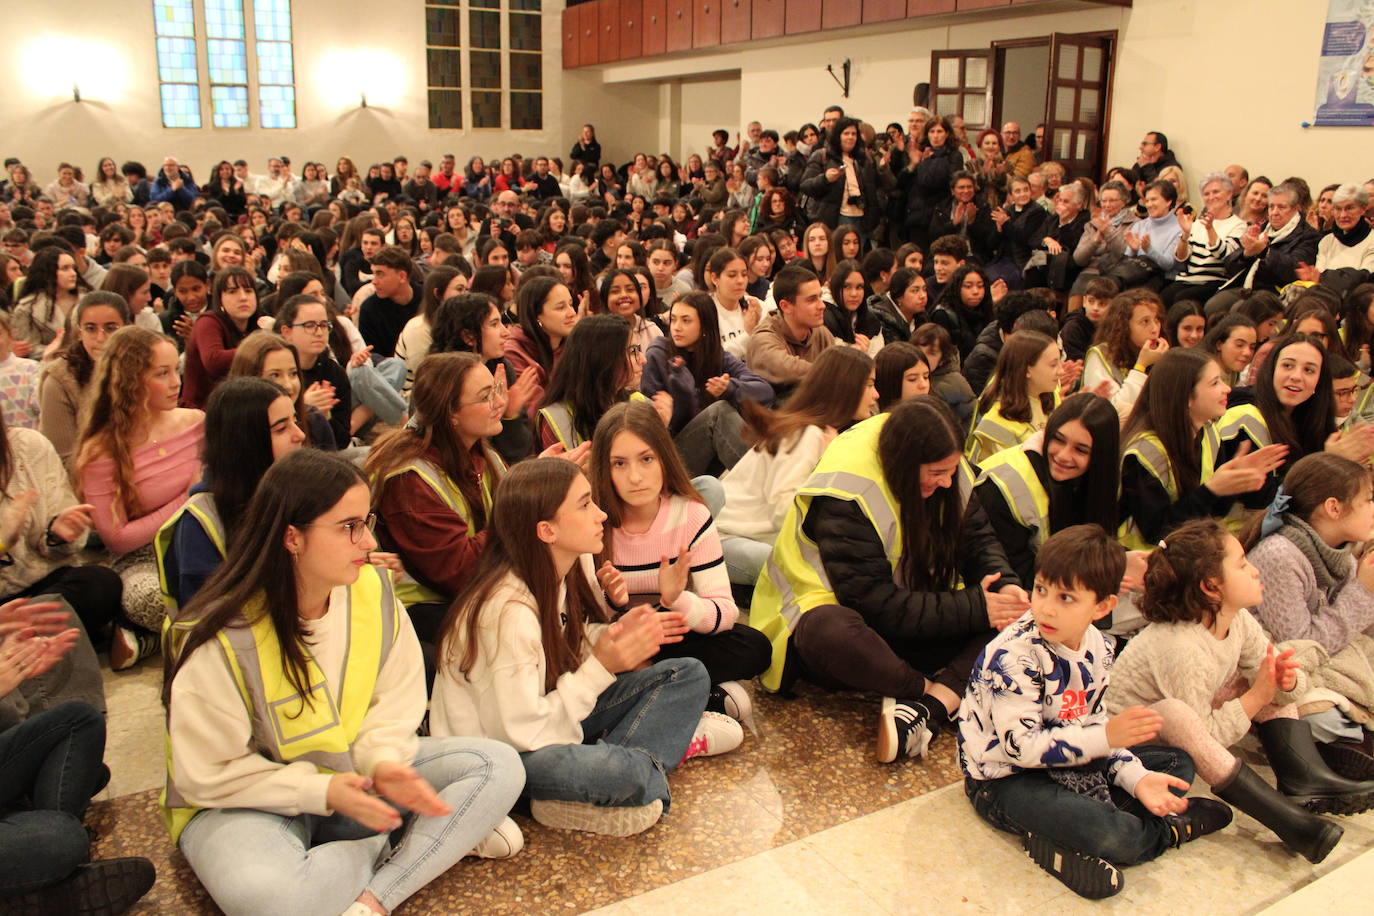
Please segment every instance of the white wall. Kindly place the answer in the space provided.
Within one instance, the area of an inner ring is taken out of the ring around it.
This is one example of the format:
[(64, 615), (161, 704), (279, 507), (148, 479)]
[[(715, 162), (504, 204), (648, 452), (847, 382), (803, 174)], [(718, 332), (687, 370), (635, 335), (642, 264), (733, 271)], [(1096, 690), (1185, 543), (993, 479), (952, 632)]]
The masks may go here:
[[(293, 0), (298, 128), (294, 130), (226, 129), (172, 130), (161, 128), (151, 1), (129, 0), (99, 4), (70, 0), (5, 4), (7, 52), (0, 56), (0, 152), (21, 158), (44, 184), (54, 176), (57, 161), (70, 159), (91, 172), (101, 156), (142, 160), (151, 170), (169, 153), (186, 161), (200, 178), (214, 161), (244, 157), (259, 171), (271, 155), (289, 155), (296, 164), (315, 158), (332, 164), (339, 155), (349, 155), (361, 164), (405, 153), (412, 161), (453, 151), (461, 161), (469, 155), (498, 156), (514, 151), (567, 155), (583, 120), (593, 120), (606, 151), (616, 156), (655, 145), (658, 115), (657, 90), (652, 86), (618, 87), (612, 99), (596, 74), (561, 70), (561, 0), (544, 0), (544, 129), (540, 131), (477, 130), (431, 131), (427, 127), (424, 5), (418, 0), (378, 4), (364, 0)], [(80, 80), (83, 102), (72, 101), (73, 77)], [(369, 108), (359, 108), (359, 90), (366, 86)]]
[(698, 78), (675, 81), (675, 87), (680, 93), (681, 102), (677, 134), (670, 150), (680, 160), (693, 152), (703, 156), (712, 142), (711, 132), (717, 129), (724, 129), (730, 132), (730, 144), (734, 145), (734, 135), (741, 120), (741, 80), (737, 72), (725, 78)]

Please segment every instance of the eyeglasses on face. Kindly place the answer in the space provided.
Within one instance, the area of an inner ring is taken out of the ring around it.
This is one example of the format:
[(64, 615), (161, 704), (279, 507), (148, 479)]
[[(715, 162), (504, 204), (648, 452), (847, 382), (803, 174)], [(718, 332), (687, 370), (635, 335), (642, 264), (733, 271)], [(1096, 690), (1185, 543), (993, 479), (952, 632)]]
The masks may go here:
[(103, 335), (108, 336), (121, 329), (122, 325), (117, 323), (107, 323), (103, 324), (89, 323), (84, 323), (80, 325), (80, 330), (85, 334), (91, 336)]
[(377, 516), (375, 512), (370, 512), (365, 518), (348, 520), (340, 523), (312, 523), (302, 527), (334, 527), (343, 529), (347, 532), (351, 544), (358, 544), (365, 529), (369, 534), (375, 534)]
[(331, 321), (308, 321), (291, 324), (290, 327), (303, 329), (306, 333), (327, 333), (332, 329), (333, 325)]

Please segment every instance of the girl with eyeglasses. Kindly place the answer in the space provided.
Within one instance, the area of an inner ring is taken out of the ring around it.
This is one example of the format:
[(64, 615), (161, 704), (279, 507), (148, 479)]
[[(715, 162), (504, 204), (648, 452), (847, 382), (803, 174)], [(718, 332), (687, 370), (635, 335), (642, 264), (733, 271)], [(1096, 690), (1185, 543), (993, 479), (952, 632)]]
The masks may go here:
[(307, 448), (280, 459), (264, 475), (220, 568), (166, 628), (170, 656), (162, 695), (167, 717), (167, 783), (161, 802), (164, 824), (217, 905), (229, 914), (275, 911), (354, 916), (389, 912), (468, 854), (505, 857), (523, 847), (518, 829), (505, 815), (523, 787), (523, 773), (514, 750), (497, 742), (475, 739), (416, 737), (427, 707), (420, 646), (384, 572), (368, 564), (374, 547), (368, 484), (353, 463)]
[(92, 506), (93, 523), (107, 549), (115, 555), (112, 567), (123, 579), (123, 611), (127, 620), (116, 628), (111, 653), (111, 668), (124, 669), (157, 650), (165, 611), (157, 576), (153, 541), (158, 530), (185, 501), (191, 485), (202, 477), (201, 450), (204, 434), (203, 411), (177, 406), (182, 384), (177, 372), (178, 355), (171, 338), (136, 327), (123, 327), (111, 335), (98, 361), (74, 468), (80, 493)]

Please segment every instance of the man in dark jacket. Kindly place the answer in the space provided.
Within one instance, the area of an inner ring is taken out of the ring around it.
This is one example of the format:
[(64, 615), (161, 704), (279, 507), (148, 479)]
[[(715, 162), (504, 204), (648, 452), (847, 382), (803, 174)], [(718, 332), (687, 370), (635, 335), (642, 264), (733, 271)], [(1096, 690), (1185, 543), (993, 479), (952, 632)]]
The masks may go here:
[(1140, 143), (1140, 150), (1137, 160), (1137, 170), (1142, 182), (1146, 184), (1157, 180), (1160, 171), (1170, 166), (1181, 167), (1174, 154), (1168, 147), (1167, 136), (1157, 131), (1152, 131), (1147, 133)]

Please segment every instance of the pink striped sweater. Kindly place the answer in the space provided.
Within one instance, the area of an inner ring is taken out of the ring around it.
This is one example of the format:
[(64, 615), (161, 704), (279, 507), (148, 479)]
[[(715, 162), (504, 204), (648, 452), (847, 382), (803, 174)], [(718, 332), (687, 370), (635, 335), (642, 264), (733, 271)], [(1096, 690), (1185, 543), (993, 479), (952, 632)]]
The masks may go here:
[(658, 574), (661, 558), (667, 555), (674, 563), (684, 544), (689, 548), (690, 575), (687, 588), (669, 610), (683, 613), (687, 624), (695, 632), (710, 634), (730, 629), (738, 618), (738, 608), (733, 599), (719, 537), (709, 510), (703, 503), (675, 495), (662, 497), (659, 511), (649, 529), (641, 533), (628, 532), (623, 527), (614, 531), (609, 547), (613, 564), (625, 577), (633, 604), (657, 601), (660, 592)]

